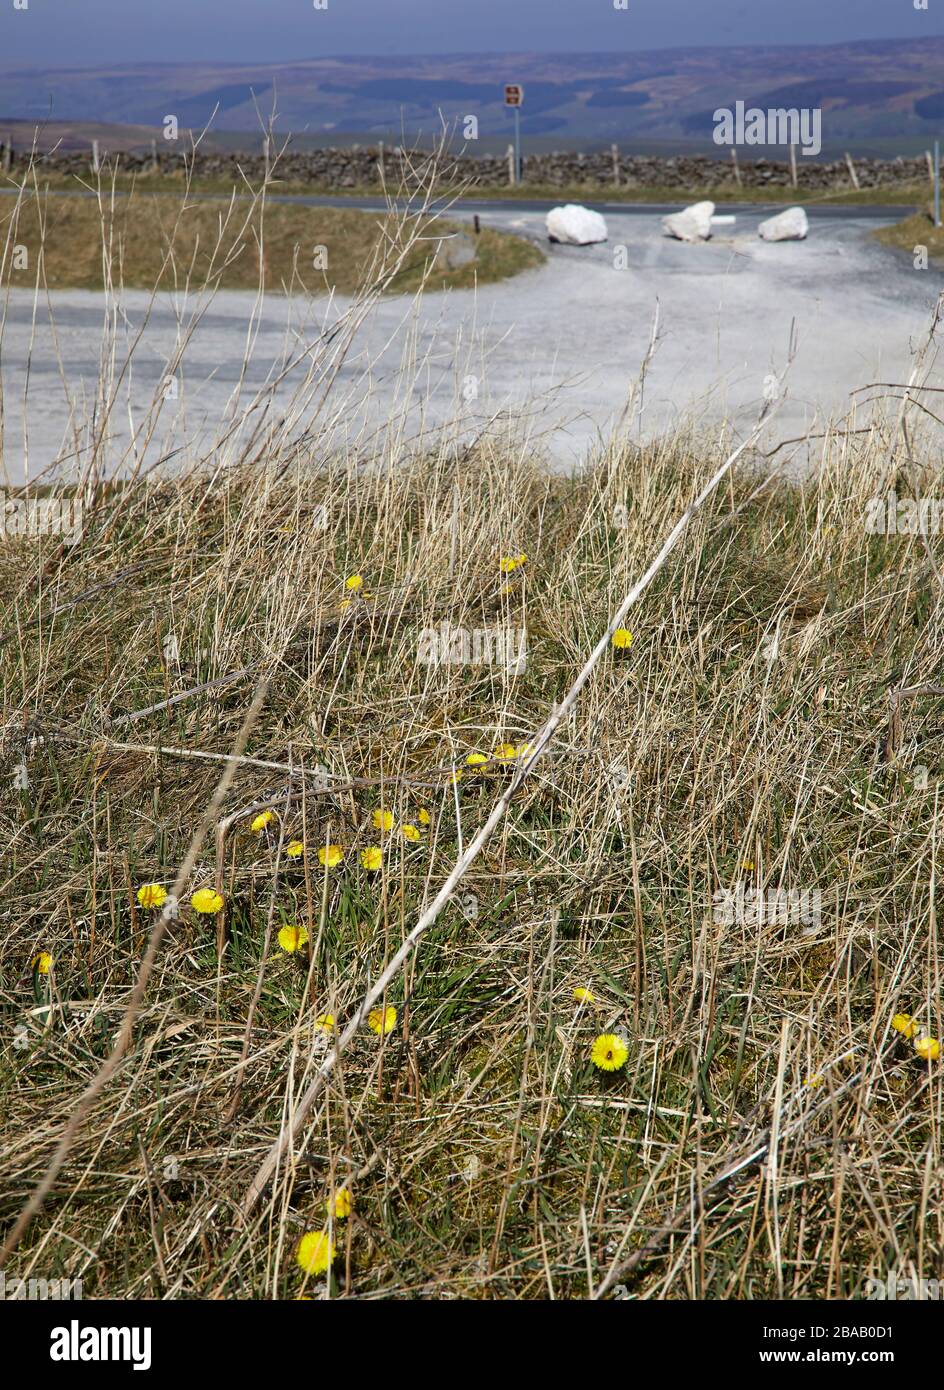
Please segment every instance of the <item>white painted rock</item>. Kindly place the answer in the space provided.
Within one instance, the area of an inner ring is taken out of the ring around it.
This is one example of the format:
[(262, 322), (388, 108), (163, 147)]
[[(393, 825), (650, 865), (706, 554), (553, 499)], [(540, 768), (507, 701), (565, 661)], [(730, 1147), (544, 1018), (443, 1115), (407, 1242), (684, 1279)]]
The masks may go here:
[(803, 239), (807, 237), (809, 228), (808, 217), (803, 207), (796, 206), (789, 209), (761, 223), (758, 229), (760, 237), (767, 241), (777, 241)]
[(669, 215), (663, 219), (664, 234), (687, 242), (695, 242), (711, 238), (712, 220), (715, 210), (715, 204), (710, 201), (703, 201), (687, 207), (680, 213)]
[(606, 222), (602, 215), (580, 205), (569, 204), (553, 208), (547, 215), (546, 220), (547, 235), (551, 241), (568, 244), (583, 245), (606, 241), (608, 236)]

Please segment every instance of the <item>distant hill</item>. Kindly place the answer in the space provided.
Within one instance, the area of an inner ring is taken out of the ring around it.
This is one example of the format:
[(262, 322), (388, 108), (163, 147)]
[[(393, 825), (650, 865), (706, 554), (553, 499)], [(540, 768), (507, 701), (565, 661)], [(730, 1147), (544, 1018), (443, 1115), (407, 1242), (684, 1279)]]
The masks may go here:
[(59, 131), (96, 122), (125, 127), (122, 143), (159, 135), (163, 118), (175, 114), (182, 128), (201, 128), (213, 115), (213, 131), (228, 145), (236, 133), (259, 132), (257, 108), (267, 117), (275, 104), (278, 130), (306, 133), (313, 143), (348, 143), (354, 138), (398, 140), (434, 135), (441, 122), (477, 115), (481, 137), (490, 143), (507, 139), (512, 120), (502, 101), (502, 83), (515, 80), (525, 85), (522, 131), (542, 145), (589, 145), (619, 141), (645, 150), (712, 149), (712, 111), (742, 99), (749, 105), (822, 106), (825, 154), (849, 147), (861, 155), (916, 151), (944, 130), (944, 37), (915, 41), (860, 42), (846, 45), (683, 49), (631, 54), (516, 54), (315, 59), (275, 65), (136, 65), (81, 69), (0, 70), (0, 140), (5, 122), (59, 122)]

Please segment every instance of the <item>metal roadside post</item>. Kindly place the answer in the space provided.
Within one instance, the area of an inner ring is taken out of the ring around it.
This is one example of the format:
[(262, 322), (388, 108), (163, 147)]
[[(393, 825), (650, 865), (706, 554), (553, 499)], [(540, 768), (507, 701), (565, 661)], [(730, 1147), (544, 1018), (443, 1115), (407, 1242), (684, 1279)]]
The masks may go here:
[(520, 84), (506, 84), (504, 88), (504, 100), (507, 107), (513, 108), (515, 120), (514, 163), (516, 186), (520, 186), (521, 180), (520, 114), (520, 109), (523, 103), (524, 89)]

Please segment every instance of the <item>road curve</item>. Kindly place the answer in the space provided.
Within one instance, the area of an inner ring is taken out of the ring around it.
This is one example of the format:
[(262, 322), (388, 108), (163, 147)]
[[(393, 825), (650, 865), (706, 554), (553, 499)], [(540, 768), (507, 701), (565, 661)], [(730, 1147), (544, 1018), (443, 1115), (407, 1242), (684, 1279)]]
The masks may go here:
[[(548, 246), (543, 222), (548, 205), (527, 200), (463, 201), (450, 214), (529, 237), (543, 244), (549, 257), (543, 267), (477, 290), (427, 293), (422, 301), (390, 296), (370, 313), (339, 373), (334, 395), (337, 438), (349, 440), (399, 414), (405, 438), (444, 424), (469, 435), (500, 414), (526, 415), (538, 447), (561, 466), (580, 461), (622, 416), (629, 388), (639, 373), (658, 311), (659, 343), (647, 375), (643, 409), (633, 426), (648, 437), (689, 419), (713, 429), (721, 417), (748, 429), (773, 373), (783, 367), (793, 327), (799, 340), (786, 402), (775, 425), (784, 440), (850, 411), (856, 387), (906, 378), (912, 341), (918, 341), (943, 284), (938, 269), (916, 270), (911, 257), (883, 248), (869, 234), (881, 221), (897, 221), (901, 208), (810, 208), (813, 226), (805, 242), (772, 244), (761, 241), (755, 229), (770, 207), (729, 205), (738, 220), (701, 245), (684, 245), (661, 235), (661, 208), (602, 203), (610, 241), (591, 247)], [(109, 468), (115, 468), (165, 374), (178, 337), (181, 303), (172, 295), (125, 291), (110, 322), (119, 358), (134, 345), (133, 370), (121, 373), (117, 399), (105, 425), (94, 398), (106, 318), (100, 293), (53, 292), (46, 303), (25, 290), (10, 292), (3, 339), (4, 466), (14, 481), (28, 465), (31, 477), (58, 458), (69, 476), (83, 463), (93, 429), (107, 429)], [(255, 328), (249, 369), (240, 375), (255, 299), (252, 293), (220, 292), (204, 314), (184, 358), (177, 397), (165, 399), (149, 458), (179, 449), (213, 451), (223, 423), (263, 385), (287, 350), (320, 338), (345, 305), (339, 300), (267, 297)], [(299, 201), (382, 210), (382, 199), (316, 199)], [(274, 399), (276, 415), (298, 379), (289, 373)]]

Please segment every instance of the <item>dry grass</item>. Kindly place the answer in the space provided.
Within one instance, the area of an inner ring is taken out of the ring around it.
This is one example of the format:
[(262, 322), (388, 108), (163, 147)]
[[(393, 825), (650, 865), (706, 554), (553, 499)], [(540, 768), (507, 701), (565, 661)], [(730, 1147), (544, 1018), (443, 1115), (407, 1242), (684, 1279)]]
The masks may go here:
[(913, 256), (916, 247), (921, 246), (926, 247), (931, 262), (939, 262), (944, 256), (944, 229), (935, 227), (932, 216), (926, 211), (917, 211), (913, 215), (894, 225), (878, 229), (873, 235), (882, 243), (905, 251), (909, 256)]
[[(342, 1057), (284, 1168), (248, 1220), (239, 1201), (325, 1055), (324, 1013), (344, 1023), (437, 889), (511, 773), (499, 759), (452, 782), (470, 752), (528, 741), (728, 442), (677, 435), (643, 449), (618, 438), (577, 478), (554, 477), (513, 432), (406, 449), (394, 423), (367, 446), (334, 452), (294, 413), (165, 481), (155, 474), (112, 488), (98, 456), (85, 481), (82, 538), (10, 541), (2, 548), (3, 832), (7, 870), (0, 936), (0, 1220), (14, 1247), (2, 1263), (8, 1276), (82, 1277), (86, 1297), (376, 1297), (585, 1298), (619, 1282), (642, 1298), (847, 1297), (891, 1267), (941, 1273), (942, 1077), (889, 1027), (902, 1008), (940, 1035), (940, 953), (936, 917), (944, 704), (935, 690), (944, 650), (940, 571), (921, 537), (866, 535), (866, 502), (880, 487), (931, 490), (940, 479), (933, 438), (874, 430), (822, 440), (819, 470), (802, 490), (741, 468), (708, 504), (632, 615), (633, 647), (608, 656), (485, 851), (388, 996), (397, 1024), (382, 1041), (367, 1029)], [(426, 665), (418, 659), (423, 633), (446, 622), (466, 632), (527, 629), (527, 663), (517, 675), (494, 663)], [(737, 884), (822, 892), (821, 922), (719, 921), (713, 895)], [(342, 1185), (354, 1193), (330, 1282), (303, 1280), (292, 1256), (299, 1235), (325, 1225), (325, 1200)], [(135, 891), (149, 881), (181, 886), (181, 911), (161, 939)], [(595, 1035), (622, 1032), (629, 1060), (609, 1077), (589, 1062)], [(192, 889), (217, 882), (226, 904), (218, 921), (190, 909)], [(275, 939), (285, 923), (307, 927), (307, 949), (288, 956)], [(931, 685), (889, 720), (889, 689)], [(48, 1191), (25, 1229), (13, 1225), (47, 1174)], [(247, 824), (266, 801), (278, 812), (263, 835)], [(384, 867), (368, 874), (359, 853), (380, 842)], [(344, 862), (324, 870), (315, 851), (340, 844)], [(371, 818), (390, 810), (395, 827), (381, 838)], [(528, 562), (503, 576), (500, 557), (522, 553)], [(301, 861), (285, 855), (292, 837), (309, 846)], [(54, 960), (48, 976), (31, 964), (42, 949)], [(400, 834), (430, 812), (416, 843)]]
[[(136, 190), (126, 195), (108, 195), (102, 200), (87, 196), (31, 196), (18, 207), (12, 202), (0, 222), (0, 238), (9, 237), (29, 253), (25, 267), (13, 273), (13, 283), (31, 285), (38, 263), (49, 289), (103, 289), (106, 275), (118, 276), (127, 288), (173, 290), (184, 277), (204, 283), (210, 278), (220, 289), (257, 289), (261, 271), (267, 290), (299, 294), (354, 293), (368, 284), (378, 251), (395, 231), (395, 217), (355, 211), (255, 201), (247, 215), (245, 203), (198, 197), (196, 191), (164, 195)], [(408, 258), (386, 289), (391, 292), (412, 292), (425, 282), (431, 288), (468, 288), (502, 279), (543, 263), (545, 257), (534, 244), (513, 235), (485, 229), (474, 239), (475, 259), (451, 270), (435, 260), (446, 239), (460, 232), (468, 239), (469, 233), (452, 221), (429, 218)]]
[[(720, 202), (740, 202), (781, 206), (785, 204), (828, 205), (923, 204), (928, 198), (928, 180), (855, 190), (850, 179), (834, 188), (792, 188), (788, 185), (739, 186), (729, 170), (723, 168), (717, 182), (684, 189), (674, 185), (613, 185), (579, 181), (565, 186), (526, 180), (519, 186), (492, 184), (480, 179), (468, 182), (467, 196), (492, 199), (538, 199), (552, 204), (570, 201), (683, 204), (707, 198)], [(207, 175), (191, 178), (185, 168), (158, 173), (118, 174), (114, 185), (119, 189), (168, 194), (188, 183), (195, 192), (229, 196), (235, 187), (231, 177)], [(384, 192), (379, 181), (340, 189), (325, 184), (280, 178), (274, 190), (279, 195), (326, 195), (344, 197), (376, 197)], [(56, 191), (74, 191), (78, 184), (77, 178), (43, 166), (42, 185)], [(246, 190), (237, 185), (237, 193)]]

